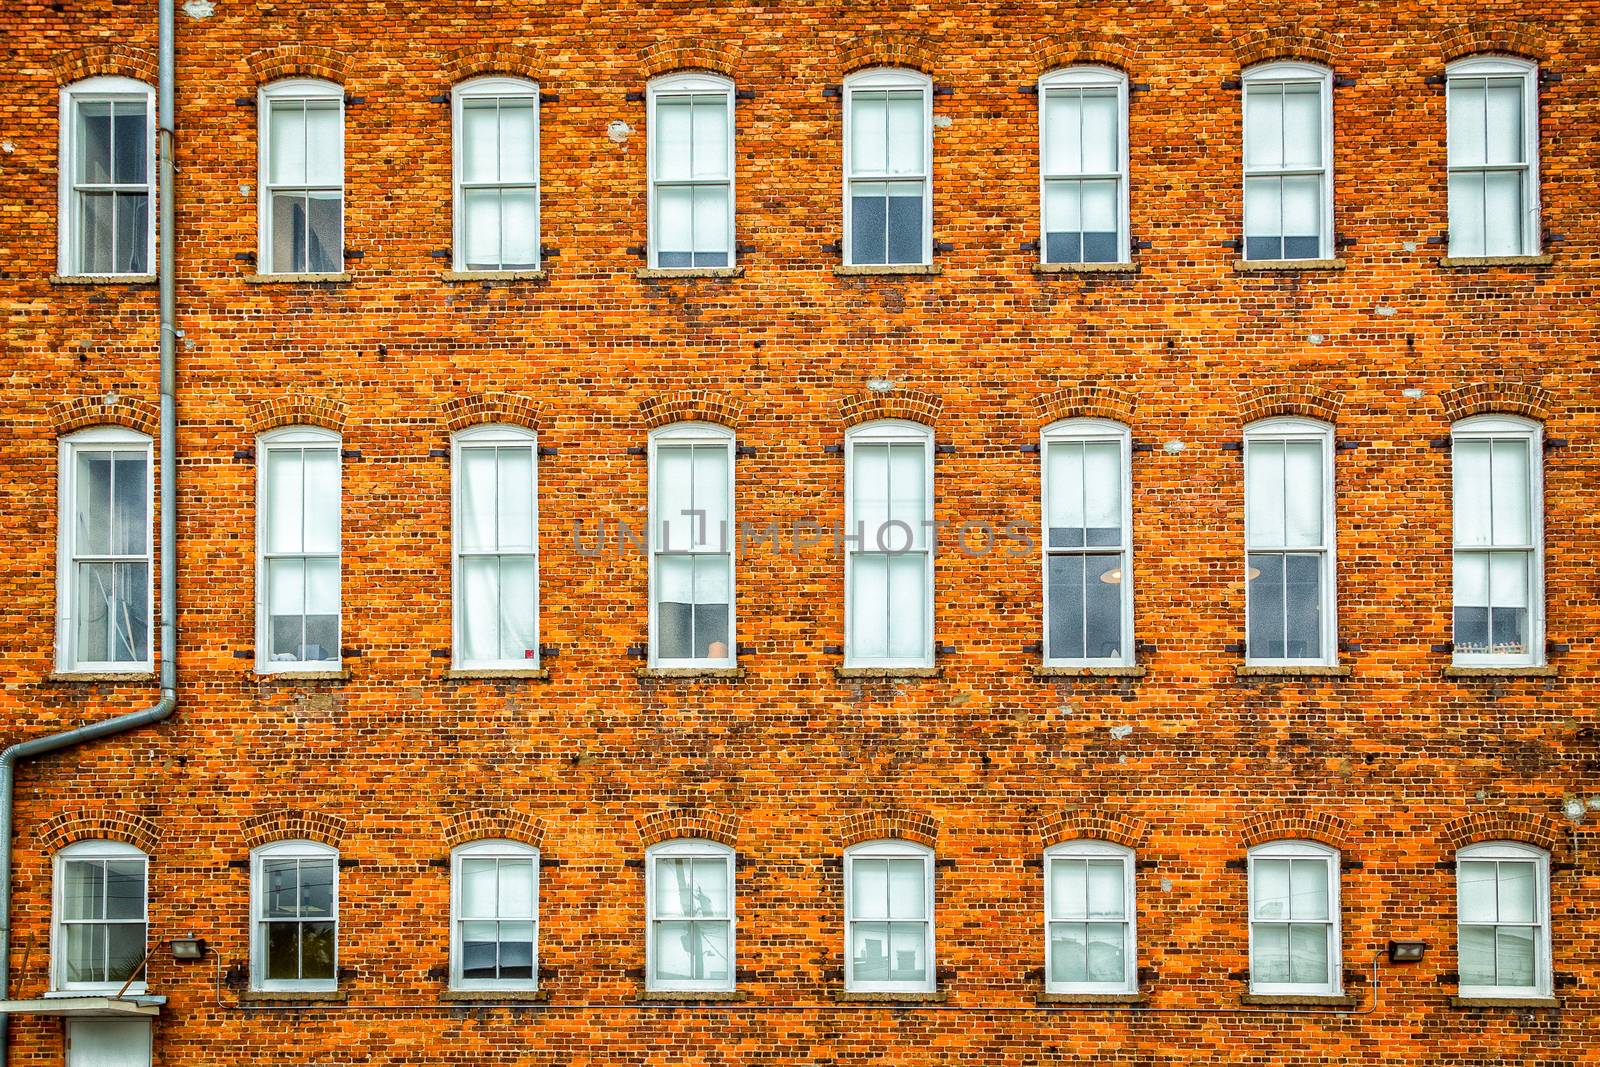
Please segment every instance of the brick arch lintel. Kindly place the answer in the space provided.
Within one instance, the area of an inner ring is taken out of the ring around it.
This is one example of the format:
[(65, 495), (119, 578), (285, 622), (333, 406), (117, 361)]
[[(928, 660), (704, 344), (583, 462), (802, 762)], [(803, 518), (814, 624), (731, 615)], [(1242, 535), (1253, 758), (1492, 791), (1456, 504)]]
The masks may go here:
[(257, 86), (292, 77), (311, 77), (320, 78), (343, 85), (346, 81), (351, 58), (348, 53), (324, 45), (305, 43), (288, 43), (254, 51), (244, 58)]
[(711, 422), (731, 428), (737, 427), (743, 414), (743, 403), (728, 395), (701, 389), (682, 389), (645, 398), (640, 404), (640, 413), (646, 427), (651, 429), (677, 422), (689, 420)]
[(1238, 64), (1242, 68), (1270, 61), (1297, 60), (1314, 62), (1331, 67), (1342, 50), (1337, 35), (1317, 27), (1293, 23), (1258, 27), (1233, 38), (1232, 45)]
[(1541, 421), (1547, 420), (1551, 412), (1552, 394), (1541, 386), (1531, 383), (1494, 381), (1464, 384), (1441, 391), (1439, 401), (1446, 416), (1451, 422), (1479, 414), (1514, 414)]
[(1498, 53), (1510, 54), (1537, 61), (1547, 60), (1556, 50), (1556, 42), (1552, 34), (1540, 26), (1531, 23), (1494, 20), (1483, 20), (1455, 24), (1437, 34), (1435, 39), (1441, 59), (1446, 63), (1473, 55)]
[(1131, 76), (1135, 67), (1137, 50), (1131, 43), (1122, 38), (1100, 33), (1079, 33), (1067, 36), (1042, 38), (1035, 43), (1035, 74), (1041, 76), (1053, 70), (1078, 64), (1098, 64), (1113, 67)]
[(883, 839), (900, 839), (932, 847), (936, 842), (938, 830), (937, 822), (931, 814), (900, 808), (885, 807), (868, 809), (849, 814), (840, 821), (837, 833), (838, 843), (843, 849), (867, 841)]
[(846, 427), (878, 419), (893, 418), (904, 419), (931, 426), (935, 424), (942, 409), (942, 400), (934, 394), (912, 389), (893, 389), (884, 391), (870, 390), (842, 397), (839, 402), (840, 417)]
[(537, 81), (545, 61), (540, 53), (532, 47), (510, 43), (498, 43), (493, 45), (474, 44), (453, 50), (446, 55), (442, 66), (449, 84), (453, 85), (471, 78), (496, 75), (522, 78)]
[(475, 425), (504, 424), (519, 426), (534, 431), (538, 431), (542, 412), (542, 405), (536, 400), (525, 395), (502, 392), (487, 392), (449, 398), (440, 405), (439, 420), (449, 432), (453, 433)]
[(1131, 422), (1136, 404), (1134, 395), (1108, 383), (1086, 380), (1038, 397), (1035, 402), (1040, 422), (1046, 424), (1063, 419), (1089, 417), (1109, 419), (1125, 423)]
[(636, 827), (641, 843), (648, 847), (667, 841), (685, 838), (707, 839), (732, 847), (737, 845), (739, 822), (737, 815), (702, 806), (681, 806), (656, 810), (638, 819)]
[(154, 437), (159, 431), (159, 410), (153, 405), (141, 400), (110, 392), (97, 396), (79, 396), (51, 405), (50, 418), (56, 434), (60, 436), (91, 426), (112, 425), (133, 429)]
[(1342, 851), (1348, 847), (1350, 832), (1348, 823), (1341, 817), (1330, 812), (1288, 808), (1282, 808), (1256, 814), (1246, 820), (1240, 834), (1240, 843), (1247, 848), (1273, 841), (1293, 839), (1315, 841)]
[(90, 77), (117, 76), (132, 78), (148, 83), (154, 83), (157, 78), (157, 56), (152, 50), (124, 43), (95, 43), (55, 55), (49, 63), (58, 84), (64, 86)]
[(348, 408), (344, 402), (334, 398), (300, 394), (290, 394), (267, 399), (252, 405), (246, 424), (250, 432), (258, 434), (280, 427), (295, 425), (311, 425), (342, 433), (347, 420)]
[(94, 840), (112, 841), (131, 845), (150, 855), (155, 852), (161, 836), (159, 826), (155, 821), (135, 813), (102, 809), (74, 808), (62, 812), (45, 823), (41, 830), (41, 840), (45, 850), (52, 853), (79, 841)]
[(935, 50), (928, 39), (919, 34), (890, 30), (856, 36), (844, 42), (839, 51), (839, 71), (843, 76), (865, 68), (884, 66), (912, 68), (930, 76), (934, 74), (937, 63)]
[(1330, 423), (1335, 422), (1343, 397), (1338, 393), (1329, 389), (1308, 385), (1265, 386), (1247, 394), (1242, 398), (1240, 406), (1242, 422), (1247, 425), (1264, 418), (1293, 415), (1316, 419)]
[(335, 814), (305, 809), (281, 808), (260, 812), (245, 819), (241, 825), (240, 836), (247, 848), (253, 850), (263, 845), (282, 840), (309, 840), (337, 848), (341, 843), (345, 830), (345, 820)]
[(740, 57), (738, 51), (728, 43), (700, 37), (678, 37), (656, 41), (638, 53), (641, 72), (646, 79), (677, 71), (698, 70), (712, 71), (730, 78), (737, 78)]
[(1554, 821), (1544, 814), (1504, 810), (1474, 812), (1455, 818), (1443, 826), (1438, 834), (1441, 847), (1451, 855), (1463, 847), (1487, 841), (1513, 841), (1536, 846), (1554, 854), (1562, 844), (1563, 840)]
[(1103, 840), (1136, 850), (1142, 847), (1148, 838), (1150, 831), (1149, 825), (1140, 818), (1100, 808), (1064, 809), (1040, 819), (1037, 830), (1042, 845), (1048, 847), (1072, 840), (1087, 839)]
[(441, 835), (448, 846), (453, 848), (479, 840), (510, 840), (537, 848), (542, 845), (545, 829), (544, 820), (525, 812), (510, 808), (475, 808), (454, 813), (442, 820)]

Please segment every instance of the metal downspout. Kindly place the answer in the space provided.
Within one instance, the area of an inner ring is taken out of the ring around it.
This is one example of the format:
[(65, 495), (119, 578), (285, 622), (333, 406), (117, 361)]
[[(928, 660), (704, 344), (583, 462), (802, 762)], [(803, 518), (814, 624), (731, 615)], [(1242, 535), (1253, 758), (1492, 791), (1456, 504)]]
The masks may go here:
[[(157, 92), (159, 345), (160, 369), (159, 478), (160, 497), (158, 562), (160, 567), (159, 648), (160, 700), (150, 708), (12, 745), (0, 753), (0, 1001), (9, 997), (11, 923), (12, 844), (14, 825), (13, 797), (16, 767), (22, 761), (162, 721), (172, 715), (177, 706), (176, 683), (176, 524), (175, 341), (174, 207), (173, 182), (175, 49), (174, 44), (174, 0), (158, 0), (159, 67)], [(8, 1062), (8, 1015), (0, 1014), (0, 1067)]]

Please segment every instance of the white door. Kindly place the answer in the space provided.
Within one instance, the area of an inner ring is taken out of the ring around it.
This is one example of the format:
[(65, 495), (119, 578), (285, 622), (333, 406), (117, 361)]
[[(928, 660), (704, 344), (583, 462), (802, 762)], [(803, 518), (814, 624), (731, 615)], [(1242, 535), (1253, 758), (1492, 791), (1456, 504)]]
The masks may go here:
[(148, 1019), (93, 1019), (68, 1020), (66, 1067), (151, 1067), (151, 1025)]

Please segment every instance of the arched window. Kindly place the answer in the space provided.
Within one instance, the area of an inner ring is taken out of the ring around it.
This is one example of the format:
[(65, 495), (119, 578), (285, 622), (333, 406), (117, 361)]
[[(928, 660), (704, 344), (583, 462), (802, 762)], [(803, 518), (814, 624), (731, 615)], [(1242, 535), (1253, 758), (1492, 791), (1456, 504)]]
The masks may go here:
[(59, 455), (57, 666), (63, 672), (143, 671), (151, 668), (152, 565), (151, 520), (152, 484), (151, 439), (143, 433), (121, 427), (103, 426), (78, 431), (61, 439)]
[(1104, 419), (1069, 419), (1046, 426), (1041, 436), (1045, 612), (1045, 663), (1052, 666), (1133, 664), (1130, 472), (1130, 437), (1127, 426)]
[(732, 991), (736, 981), (735, 925), (734, 920), (735, 866), (733, 850), (717, 842), (697, 839), (683, 839), (659, 843), (647, 850), (647, 988), (653, 991), (701, 990), (706, 991)]
[(309, 841), (279, 841), (257, 848), (252, 854), (252, 988), (264, 991), (331, 991), (337, 989), (338, 853), (333, 847)]
[(1315, 841), (1276, 841), (1256, 846), (1248, 853), (1251, 992), (1269, 995), (1336, 995), (1341, 991), (1339, 884), (1339, 852)]
[(928, 427), (909, 421), (886, 419), (853, 426), (846, 434), (846, 667), (933, 667), (933, 431)]
[(878, 68), (854, 73), (844, 80), (845, 195), (844, 262), (851, 265), (884, 264), (928, 264), (932, 262), (931, 156), (932, 81), (924, 74), (904, 68)]
[(337, 84), (313, 79), (287, 79), (261, 87), (257, 110), (259, 126), (259, 270), (264, 274), (341, 273), (344, 268), (344, 93)]
[(846, 925), (846, 989), (863, 992), (930, 992), (935, 990), (933, 852), (922, 845), (900, 840), (880, 840), (854, 845), (846, 850), (844, 858)]
[(341, 508), (339, 435), (316, 427), (284, 427), (261, 435), (258, 444), (258, 608), (257, 669), (262, 672), (337, 669), (340, 661)]
[(1326, 67), (1298, 62), (1276, 62), (1248, 68), (1242, 75), (1244, 114), (1244, 258), (1269, 261), (1326, 259), (1333, 257), (1332, 73)]
[(1540, 249), (1539, 200), (1538, 67), (1529, 61), (1507, 56), (1475, 56), (1453, 62), (1447, 69), (1449, 256), (1474, 257), (1537, 255)]
[(454, 135), (454, 258), (456, 271), (531, 271), (539, 268), (539, 90), (537, 84), (521, 79), (488, 76), (467, 81), (453, 87)]
[(132, 845), (106, 841), (79, 841), (56, 854), (52, 989), (59, 992), (119, 991), (126, 984), (130, 993), (143, 994), (147, 982), (141, 968), (147, 952), (147, 855)]
[(1544, 850), (1513, 842), (1489, 842), (1462, 848), (1457, 853), (1459, 993), (1464, 997), (1549, 997), (1552, 987), (1549, 875), (1549, 856)]
[(1453, 526), (1453, 661), (1460, 666), (1537, 665), (1544, 661), (1543, 608), (1542, 431), (1538, 423), (1512, 416), (1484, 415), (1461, 420), (1452, 427), (1454, 517)]
[(451, 958), (451, 987), (457, 989), (536, 989), (538, 985), (539, 851), (531, 846), (508, 840), (482, 840), (463, 845), (453, 851)]
[(1054, 70), (1039, 80), (1042, 209), (1041, 260), (1046, 263), (1112, 263), (1129, 261), (1127, 112), (1128, 86), (1126, 75), (1112, 67), (1084, 65)]
[(1337, 661), (1335, 608), (1333, 434), (1329, 424), (1298, 418), (1272, 418), (1247, 426), (1244, 437), (1247, 559), (1247, 659), (1253, 665), (1332, 665)]
[(534, 432), (515, 426), (491, 425), (462, 430), (453, 436), (454, 538), (455, 665), (459, 669), (534, 669), (539, 667), (538, 618), (537, 444)]
[(648, 156), (649, 170), (650, 266), (654, 268), (710, 269), (731, 267), (735, 264), (734, 149), (734, 84), (723, 76), (701, 72), (681, 72), (657, 78), (648, 84), (649, 117)]
[(1045, 851), (1046, 992), (1129, 993), (1137, 991), (1135, 886), (1132, 849), (1100, 840), (1077, 840), (1055, 845)]
[(150, 85), (126, 77), (104, 76), (85, 79), (62, 88), (60, 98), (58, 270), (63, 276), (145, 275), (153, 272), (155, 241), (155, 99)]
[(662, 667), (732, 667), (736, 662), (734, 576), (735, 522), (733, 509), (735, 438), (728, 428), (705, 422), (682, 422), (656, 429), (650, 436), (650, 663)]

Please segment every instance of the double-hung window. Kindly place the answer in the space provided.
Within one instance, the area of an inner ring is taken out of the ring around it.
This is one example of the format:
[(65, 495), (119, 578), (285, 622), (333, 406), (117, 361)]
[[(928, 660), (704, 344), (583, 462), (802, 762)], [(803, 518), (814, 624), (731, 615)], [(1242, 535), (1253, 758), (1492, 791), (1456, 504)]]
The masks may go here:
[(845, 852), (846, 960), (846, 988), (853, 992), (930, 992), (935, 990), (934, 937), (933, 853), (924, 846), (898, 840), (883, 840), (854, 845)]
[(340, 526), (340, 439), (335, 433), (311, 427), (293, 427), (272, 431), (260, 437), (258, 452), (260, 473), (258, 535), (259, 544), (257, 669), (261, 671), (337, 669), (340, 658), (341, 541)]
[(1538, 255), (1540, 245), (1538, 179), (1539, 151), (1536, 65), (1504, 55), (1463, 59), (1447, 68), (1449, 255), (1459, 257)]
[(1292, 417), (1257, 422), (1246, 429), (1244, 440), (1247, 562), (1247, 658), (1254, 665), (1332, 665), (1335, 661), (1335, 624), (1332, 427)]
[(455, 113), (455, 241), (455, 266), (458, 271), (503, 271), (536, 270), (539, 266), (539, 88), (533, 83), (516, 79), (480, 78), (455, 86), (452, 96)]
[(933, 665), (933, 434), (929, 427), (898, 420), (883, 420), (852, 427), (846, 436), (846, 667), (929, 667)]
[(720, 843), (696, 839), (669, 841), (652, 847), (647, 854), (647, 988), (653, 991), (701, 990), (706, 991), (732, 991), (735, 984), (734, 907), (735, 859), (733, 851)]
[(1552, 988), (1551, 935), (1549, 920), (1549, 856), (1541, 850), (1511, 842), (1494, 842), (1465, 847), (1457, 852), (1458, 908), (1458, 966), (1460, 995), (1499, 998), (1549, 996)]
[(650, 436), (651, 664), (669, 667), (732, 667), (735, 661), (734, 624), (734, 520), (733, 516), (734, 436), (728, 429), (708, 423), (684, 422), (657, 429)]
[(140, 969), (147, 951), (147, 856), (132, 845), (102, 841), (80, 841), (56, 854), (56, 886), (52, 990), (58, 992), (118, 991), (127, 983), (129, 992), (144, 993), (146, 983)]
[(309, 841), (279, 841), (256, 849), (252, 856), (252, 981), (254, 989), (266, 991), (331, 991), (337, 987), (338, 857), (334, 848)]
[(1044, 520), (1045, 662), (1050, 665), (1131, 665), (1132, 623), (1128, 429), (1120, 424), (1098, 420), (1071, 420), (1047, 426), (1042, 435)]
[(1295, 260), (1328, 258), (1333, 255), (1332, 74), (1325, 67), (1296, 63), (1274, 63), (1248, 69), (1241, 78), (1244, 101), (1244, 257), (1250, 260)]
[(1054, 71), (1042, 77), (1039, 83), (1041, 134), (1042, 258), (1045, 263), (1114, 263), (1128, 260), (1127, 78), (1120, 72), (1107, 67), (1085, 66)]
[(931, 118), (932, 83), (925, 75), (906, 69), (884, 67), (852, 74), (844, 81), (845, 135), (845, 264), (931, 264), (932, 247), (931, 160)]
[(149, 85), (125, 77), (92, 77), (65, 87), (61, 93), (59, 238), (58, 269), (62, 275), (141, 275), (151, 273), (155, 243), (154, 95)]
[(1543, 659), (1542, 489), (1541, 474), (1542, 432), (1537, 424), (1517, 418), (1491, 415), (1470, 418), (1457, 423), (1452, 430), (1454, 496), (1453, 553), (1454, 616), (1453, 657), (1458, 665), (1538, 665)]
[(1281, 841), (1255, 846), (1248, 855), (1251, 992), (1270, 995), (1337, 995), (1341, 989), (1339, 910), (1339, 854), (1331, 848), (1309, 841)]
[(539, 856), (537, 848), (508, 840), (485, 840), (458, 847), (454, 852), (451, 984), (454, 989), (536, 989), (538, 976), (537, 949)]
[(734, 266), (734, 86), (728, 79), (705, 73), (686, 73), (657, 78), (648, 85), (649, 117), (648, 163), (650, 179), (650, 266), (657, 268), (721, 268)]
[(260, 126), (258, 211), (261, 220), (258, 259), (262, 273), (337, 273), (343, 271), (344, 159), (344, 96), (341, 88), (333, 83), (295, 78), (266, 85), (259, 91), (258, 112)]
[(151, 667), (151, 440), (142, 433), (113, 426), (83, 430), (62, 439), (60, 450), (60, 482), (57, 666), (62, 671), (139, 671)]
[(1052, 993), (1126, 993), (1136, 991), (1134, 864), (1132, 850), (1107, 842), (1081, 839), (1052, 847), (1045, 852), (1046, 937), (1046, 991)]
[(457, 669), (531, 669), (539, 667), (537, 539), (537, 445), (533, 433), (517, 427), (494, 425), (463, 430), (454, 437), (455, 520), (454, 524), (455, 658)]

